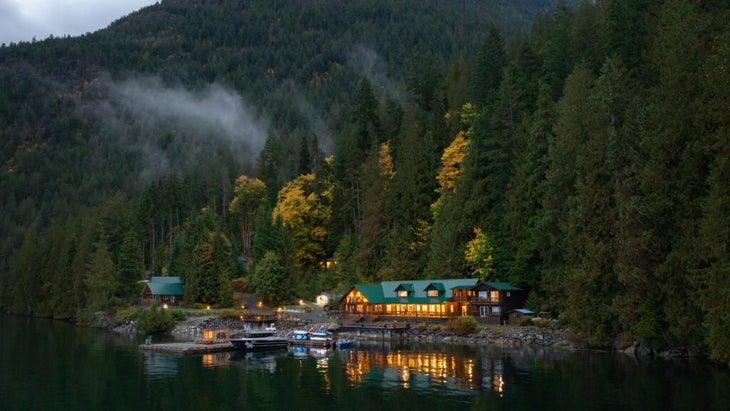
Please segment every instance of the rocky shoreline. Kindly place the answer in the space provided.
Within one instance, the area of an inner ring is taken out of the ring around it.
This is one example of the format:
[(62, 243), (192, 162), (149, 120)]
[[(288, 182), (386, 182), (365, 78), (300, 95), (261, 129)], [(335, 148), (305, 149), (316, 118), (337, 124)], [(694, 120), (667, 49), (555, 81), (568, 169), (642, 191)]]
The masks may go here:
[[(588, 349), (584, 344), (572, 338), (569, 331), (560, 327), (520, 326), (482, 326), (474, 334), (458, 335), (440, 327), (421, 327), (417, 325), (409, 327), (398, 337), (398, 341), (419, 344), (442, 344), (479, 346), (488, 345), (513, 348), (524, 347), (543, 347), (570, 351)], [(247, 324), (238, 320), (212, 316), (208, 317), (193, 317), (178, 323), (171, 333), (175, 336), (182, 339), (188, 338), (193, 339), (201, 335), (203, 329), (214, 328), (227, 328), (233, 333), (245, 329)], [(675, 347), (663, 350), (654, 350), (635, 343), (626, 347), (602, 350), (619, 352), (631, 357), (642, 360), (656, 358), (667, 360), (675, 360), (704, 358), (703, 354), (693, 352), (681, 347)], [(136, 334), (135, 322), (129, 321), (123, 323), (111, 321), (104, 315), (96, 314), (94, 320), (94, 325), (119, 334)], [(308, 327), (321, 328), (336, 331), (339, 326), (334, 323), (309, 324)], [(356, 337), (374, 340), (380, 339), (376, 332), (370, 337), (363, 337), (362, 333)], [(342, 335), (347, 338), (353, 338), (346, 331)], [(287, 333), (289, 327), (283, 327), (281, 333)]]
[(492, 345), (505, 347), (534, 346), (548, 347), (565, 350), (574, 350), (578, 348), (570, 338), (569, 332), (560, 328), (550, 327), (524, 326), (519, 327), (499, 326), (492, 327), (481, 327), (476, 333), (464, 335), (457, 335), (452, 333), (441, 331), (422, 330), (417, 328), (409, 328), (405, 334), (406, 340), (418, 343), (437, 343), (467, 345)]

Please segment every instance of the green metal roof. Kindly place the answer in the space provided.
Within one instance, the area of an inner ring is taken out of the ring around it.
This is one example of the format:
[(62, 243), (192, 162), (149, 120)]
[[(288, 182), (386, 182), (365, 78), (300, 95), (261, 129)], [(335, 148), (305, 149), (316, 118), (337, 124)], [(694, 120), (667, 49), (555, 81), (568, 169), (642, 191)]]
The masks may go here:
[[(402, 304), (439, 304), (449, 299), (453, 296), (452, 290), (456, 288), (471, 288), (478, 283), (478, 279), (474, 278), (467, 279), (447, 279), (411, 280), (407, 282), (401, 281), (387, 281), (376, 284), (357, 284), (352, 287), (360, 291), (370, 304), (385, 304), (389, 303)], [(438, 297), (429, 297), (426, 292), (429, 287), (441, 290), (437, 287), (442, 287), (443, 291)], [(409, 297), (398, 297), (396, 290), (400, 288), (409, 290)]]
[(486, 284), (493, 288), (494, 288), (501, 291), (522, 291), (522, 289), (514, 286), (506, 282), (483, 282)]
[(147, 285), (153, 295), (173, 295), (180, 296), (184, 295), (183, 285), (180, 277), (152, 277)]
[[(481, 282), (476, 278), (464, 278), (460, 279), (438, 279), (399, 281), (385, 281), (378, 284), (357, 284), (352, 287), (358, 290), (370, 304), (439, 304), (453, 297), (453, 290), (473, 289), (480, 284), (484, 284), (492, 288), (502, 291), (520, 291), (523, 290), (506, 282)], [(429, 297), (426, 292), (432, 288), (440, 291), (438, 297)], [(408, 297), (398, 297), (397, 292), (401, 288), (409, 291)]]
[(381, 303), (384, 298), (383, 296), (382, 287), (378, 284), (357, 284), (352, 288), (356, 288), (366, 298), (368, 302), (372, 304), (376, 304)]

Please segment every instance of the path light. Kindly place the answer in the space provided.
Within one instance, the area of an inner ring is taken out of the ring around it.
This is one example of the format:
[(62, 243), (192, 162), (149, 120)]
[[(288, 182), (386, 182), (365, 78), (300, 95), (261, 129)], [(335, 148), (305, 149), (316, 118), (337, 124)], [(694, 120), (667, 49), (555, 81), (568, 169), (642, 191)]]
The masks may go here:
[(168, 309), (168, 305), (167, 304), (163, 304), (163, 309)]

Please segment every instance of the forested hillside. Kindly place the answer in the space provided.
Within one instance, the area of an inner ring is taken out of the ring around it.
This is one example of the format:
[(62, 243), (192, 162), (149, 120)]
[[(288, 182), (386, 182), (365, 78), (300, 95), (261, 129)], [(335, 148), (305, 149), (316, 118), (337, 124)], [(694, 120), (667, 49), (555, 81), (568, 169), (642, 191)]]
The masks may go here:
[(730, 360), (730, 262), (728, 100), (730, 96), (730, 7), (693, 1), (615, 0), (558, 5), (551, 1), (213, 1), (175, 0), (148, 7), (98, 32), (77, 38), (54, 39), (0, 47), (1, 230), (0, 302), (12, 311), (66, 319), (136, 301), (140, 280), (151, 275), (179, 275), (185, 279), (187, 301), (224, 306), (232, 304), (233, 289), (253, 291), (275, 304), (327, 290), (344, 290), (353, 283), (398, 279), (472, 276), (510, 282), (530, 290), (529, 308), (558, 312), (562, 323), (592, 346), (622, 345), (634, 341), (653, 347), (684, 346)]

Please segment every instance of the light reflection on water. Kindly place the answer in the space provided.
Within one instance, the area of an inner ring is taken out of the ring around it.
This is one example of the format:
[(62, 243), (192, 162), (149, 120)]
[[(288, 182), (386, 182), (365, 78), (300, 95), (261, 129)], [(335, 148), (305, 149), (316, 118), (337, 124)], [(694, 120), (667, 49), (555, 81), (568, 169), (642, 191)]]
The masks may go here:
[[(449, 390), (469, 392), (483, 388), (500, 392), (504, 391), (505, 385), (502, 375), (503, 370), (502, 359), (496, 358), (481, 363), (474, 352), (469, 356), (437, 351), (416, 351), (405, 349), (396, 349), (392, 351), (366, 350), (352, 349), (341, 353), (344, 363), (344, 370), (351, 385), (355, 386), (365, 383), (371, 384), (379, 378), (384, 388), (393, 388), (427, 390), (443, 388)], [(489, 385), (483, 382), (490, 381)]]
[(653, 410), (676, 409), (725, 410), (730, 402), (730, 373), (727, 368), (701, 362), (637, 361), (624, 356), (592, 353), (573, 353), (543, 349), (509, 349), (377, 344), (357, 344), (354, 349), (321, 351), (313, 350), (271, 352), (248, 355), (238, 352), (191, 356), (178, 356), (141, 351), (138, 346), (145, 338), (117, 337), (101, 331), (70, 326), (62, 323), (0, 315), (0, 410), (163, 410), (244, 409), (248, 411), (281, 409), (356, 410), (428, 410), (461, 408), (479, 410)]

